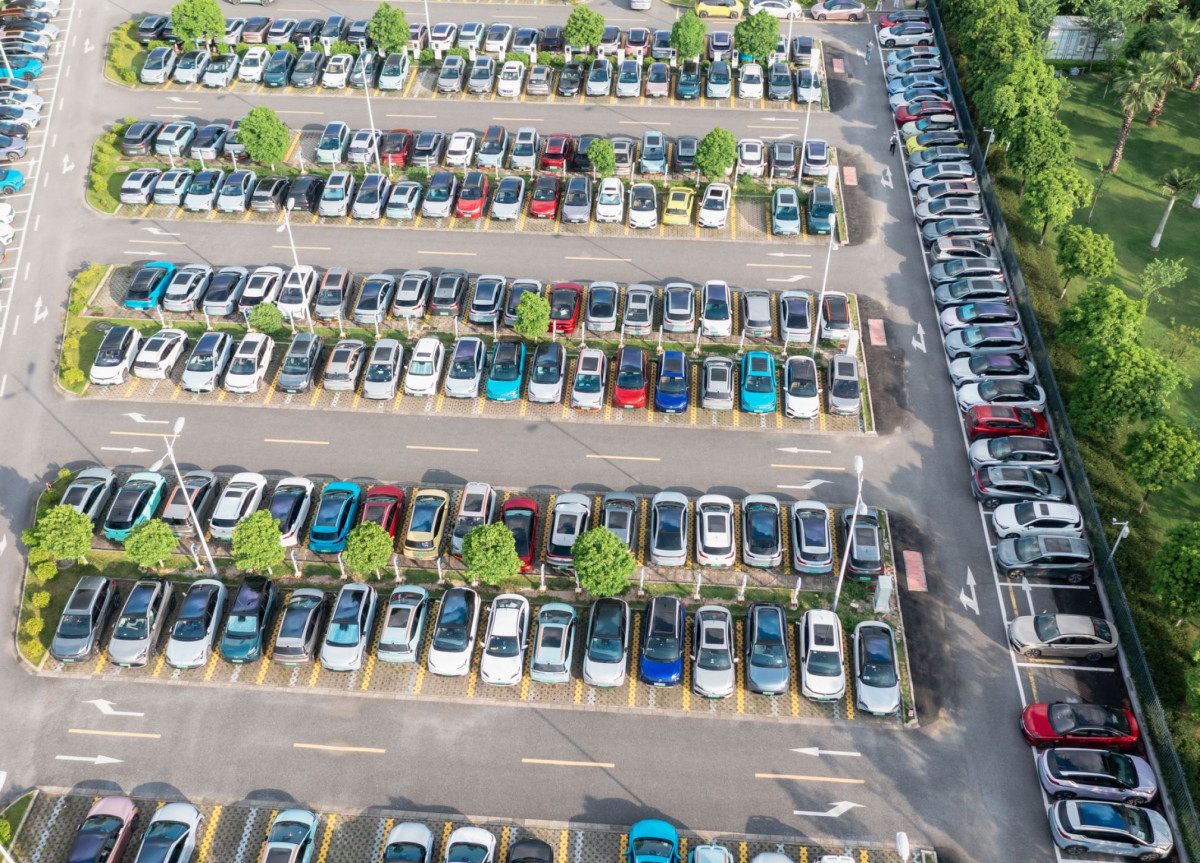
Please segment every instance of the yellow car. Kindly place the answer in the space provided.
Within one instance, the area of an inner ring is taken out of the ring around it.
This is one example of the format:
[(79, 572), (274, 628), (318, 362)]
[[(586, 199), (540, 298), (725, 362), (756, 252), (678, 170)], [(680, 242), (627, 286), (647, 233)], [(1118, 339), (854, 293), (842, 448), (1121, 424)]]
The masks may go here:
[(740, 0), (699, 0), (695, 6), (695, 13), (702, 18), (719, 18), (738, 19), (742, 13), (742, 5)]
[(414, 494), (411, 505), (410, 521), (404, 540), (402, 554), (412, 559), (433, 559), (439, 556), (448, 516), (449, 496), (446, 492), (439, 489), (421, 489)]
[(692, 189), (684, 187), (674, 187), (669, 190), (664, 211), (663, 224), (669, 226), (685, 226), (690, 225), (695, 193)]
[(954, 133), (947, 135), (937, 132), (915, 135), (907, 138), (905, 142), (906, 151), (909, 155), (937, 146), (951, 146), (966, 147), (965, 141), (957, 140)]

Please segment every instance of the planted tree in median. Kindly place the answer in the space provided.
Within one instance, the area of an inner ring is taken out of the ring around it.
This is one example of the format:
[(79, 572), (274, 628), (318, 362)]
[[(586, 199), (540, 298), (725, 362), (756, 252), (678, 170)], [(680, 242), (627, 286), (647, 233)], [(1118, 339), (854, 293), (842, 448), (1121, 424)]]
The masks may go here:
[(286, 158), (292, 135), (291, 131), (271, 108), (261, 105), (254, 108), (243, 118), (239, 124), (236, 138), (238, 143), (243, 145), (249, 158), (258, 163), (271, 165), (273, 170), (275, 164), (281, 162)]
[(722, 128), (718, 127), (708, 133), (698, 145), (694, 161), (697, 169), (709, 178), (720, 178), (732, 169), (737, 159), (737, 142), (732, 133)]
[(1065, 297), (1069, 284), (1076, 275), (1090, 280), (1107, 278), (1113, 271), (1117, 262), (1113, 241), (1107, 234), (1097, 233), (1087, 226), (1069, 225), (1059, 233), (1056, 261), (1061, 274), (1065, 279), (1059, 299)]
[(383, 56), (403, 50), (409, 44), (409, 31), (404, 12), (385, 2), (381, 2), (372, 17), (368, 26), (367, 34)]
[(1093, 190), (1074, 165), (1047, 167), (1029, 180), (1019, 207), (1021, 218), (1030, 226), (1041, 225), (1039, 245), (1043, 244), (1050, 227), (1064, 225), (1072, 218), (1075, 210), (1088, 204)]
[(526, 337), (537, 339), (545, 335), (549, 329), (550, 317), (550, 304), (548, 299), (530, 290), (522, 294), (518, 303), (514, 328), (517, 333)]
[(281, 542), (282, 536), (278, 520), (267, 510), (258, 510), (237, 524), (234, 529), (231, 544), (234, 564), (240, 569), (260, 573), (264, 572), (271, 573), (274, 567), (282, 564), (285, 552)]
[(1146, 311), (1146, 304), (1133, 299), (1118, 287), (1108, 284), (1089, 285), (1063, 312), (1054, 338), (1058, 341), (1080, 347), (1094, 343), (1120, 345), (1138, 341)]
[(570, 14), (564, 27), (563, 33), (564, 41), (569, 45), (575, 47), (581, 47), (593, 50), (600, 44), (605, 26), (605, 19), (603, 15), (583, 6), (577, 6)]
[(769, 56), (777, 43), (780, 30), (779, 21), (764, 10), (741, 20), (736, 25), (734, 34), (736, 47), (741, 53), (750, 55), (760, 60)]
[(594, 176), (609, 177), (615, 173), (616, 167), (615, 151), (611, 141), (603, 138), (598, 138), (591, 141), (586, 152), (592, 166)]
[(94, 527), (90, 519), (70, 505), (58, 505), (45, 512), (37, 521), (32, 538), (36, 539), (37, 545), (58, 560), (79, 560), (86, 563), (86, 555), (90, 549)]
[(1077, 431), (1085, 433), (1095, 431), (1110, 432), (1123, 425), (1155, 419), (1165, 410), (1173, 393), (1187, 379), (1178, 365), (1157, 351), (1134, 342), (1119, 345), (1105, 344), (1090, 344), (1080, 351), (1081, 370), (1070, 391), (1069, 416)]
[(342, 555), (342, 561), (347, 568), (359, 575), (378, 574), (380, 570), (386, 567), (393, 552), (393, 539), (384, 528), (373, 522), (364, 522), (355, 526), (347, 536), (346, 545)]
[(269, 334), (278, 330), (283, 325), (283, 314), (276, 304), (268, 302), (262, 302), (252, 307), (248, 315), (249, 325), (255, 330)]
[(211, 42), (223, 37), (225, 33), (225, 21), (223, 12), (217, 0), (181, 0), (171, 9), (170, 16), (173, 32), (182, 39), (194, 43)]
[(169, 526), (160, 519), (150, 519), (135, 527), (125, 541), (124, 548), (126, 556), (140, 567), (146, 568), (162, 566), (164, 562), (178, 547), (178, 539)]
[(600, 597), (619, 595), (628, 590), (630, 579), (636, 567), (636, 560), (619, 537), (607, 528), (597, 527), (585, 532), (574, 541), (572, 548), (574, 567), (581, 587), (593, 596)]
[(463, 539), (462, 557), (466, 571), (473, 581), (478, 580), (492, 587), (499, 587), (512, 581), (520, 573), (521, 561), (516, 551), (514, 535), (502, 521), (489, 524), (474, 526)]
[(1126, 467), (1135, 480), (1144, 487), (1145, 493), (1137, 509), (1141, 513), (1150, 494), (1181, 483), (1194, 480), (1200, 467), (1200, 443), (1192, 429), (1166, 418), (1159, 418), (1145, 428), (1131, 433), (1123, 450), (1127, 458)]
[(689, 10), (676, 20), (672, 26), (669, 39), (669, 43), (675, 50), (680, 58), (690, 58), (697, 57), (702, 53), (707, 32), (706, 23), (693, 11)]
[(1166, 539), (1148, 563), (1147, 567), (1154, 580), (1154, 586), (1160, 597), (1177, 616), (1182, 617), (1191, 613), (1200, 607), (1200, 522), (1193, 521), (1179, 524), (1168, 531)]

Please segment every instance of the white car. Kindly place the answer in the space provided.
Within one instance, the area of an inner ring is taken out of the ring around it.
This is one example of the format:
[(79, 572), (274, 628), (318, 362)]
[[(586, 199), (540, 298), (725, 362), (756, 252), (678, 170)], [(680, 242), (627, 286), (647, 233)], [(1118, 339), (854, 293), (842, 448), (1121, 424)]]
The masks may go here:
[(764, 78), (762, 66), (757, 63), (747, 63), (740, 68), (737, 87), (737, 98), (742, 99), (762, 99), (764, 94)]
[(754, 15), (761, 11), (765, 11), (774, 18), (786, 20), (788, 19), (801, 20), (804, 16), (803, 6), (794, 0), (751, 0), (747, 5), (747, 15)]
[(157, 332), (143, 343), (134, 362), (133, 369), (135, 376), (146, 379), (165, 379), (171, 376), (176, 365), (188, 347), (188, 336), (183, 330), (166, 328)]
[(1039, 385), (1010, 380), (993, 379), (976, 382), (966, 383), (958, 388), (956, 397), (960, 408), (964, 412), (975, 406), (986, 405), (997, 405), (1014, 408), (1028, 408), (1040, 410), (1045, 408), (1045, 392)]
[(842, 626), (839, 618), (834, 612), (824, 609), (813, 609), (806, 612), (797, 625), (800, 629), (801, 692), (807, 698), (818, 701), (837, 701), (845, 695), (846, 683)]
[(477, 137), (474, 132), (466, 130), (459, 130), (450, 138), (445, 155), (445, 166), (450, 167), (465, 167), (471, 164), (476, 147)]
[(502, 67), (497, 80), (497, 88), (496, 92), (499, 97), (510, 98), (517, 98), (521, 93), (524, 83), (526, 65), (519, 61), (508, 61)]
[(570, 406), (574, 409), (584, 411), (597, 411), (603, 407), (606, 391), (608, 364), (607, 356), (598, 349), (588, 348), (581, 351), (577, 360), (570, 398)]
[[(477, 638), (480, 613), (480, 602), (477, 592), (467, 587), (453, 587), (443, 595), (434, 624), (430, 644), (426, 654), (427, 669), (438, 676), (462, 677), (469, 673), (475, 642)], [(459, 828), (451, 837), (445, 848), (448, 863), (458, 860), (494, 863), (489, 855), (468, 853), (462, 857), (451, 857), (450, 852), (455, 836), (465, 830), (475, 830), (479, 828)]]
[(727, 184), (721, 183), (711, 183), (706, 188), (700, 202), (697, 219), (699, 227), (721, 229), (726, 226), (731, 207), (732, 195), (731, 187)]
[(459, 827), (451, 833), (443, 848), (444, 863), (496, 863), (496, 840), (492, 833), (480, 827)]
[(305, 265), (291, 267), (286, 273), (278, 297), (277, 307), (287, 317), (304, 319), (307, 315), (317, 284), (316, 272), (312, 266)]
[(326, 65), (321, 78), (321, 83), (324, 88), (335, 88), (340, 89), (347, 87), (349, 75), (353, 68), (354, 58), (351, 54), (340, 53), (332, 56)]
[(361, 668), (370, 646), (378, 598), (376, 590), (369, 585), (357, 583), (343, 585), (335, 599), (319, 654), (320, 666), (334, 672), (356, 671)]
[(503, 55), (507, 54), (513, 38), (514, 29), (511, 24), (493, 23), (487, 31), (484, 47), (485, 52)]
[(889, 27), (881, 28), (878, 33), (879, 43), (882, 48), (894, 48), (910, 46), (932, 46), (934, 41), (934, 33), (928, 22), (902, 22)]
[(220, 88), (230, 86), (237, 78), (240, 62), (236, 54), (232, 52), (215, 57), (206, 69), (201, 81), (202, 85), (209, 88)]
[(609, 177), (600, 182), (596, 195), (595, 216), (596, 222), (608, 222), (619, 223), (624, 219), (624, 210), (625, 188), (623, 183), (615, 177)]
[(634, 228), (656, 228), (658, 224), (658, 218), (657, 195), (655, 187), (649, 183), (636, 183), (631, 187), (628, 214), (629, 227)]
[(270, 366), (274, 348), (274, 341), (264, 333), (248, 333), (241, 340), (235, 349), (224, 383), (225, 390), (230, 393), (242, 394), (258, 392)]
[(205, 818), (195, 805), (184, 802), (174, 802), (162, 806), (155, 810), (148, 824), (135, 858), (139, 860), (166, 859), (181, 861), (190, 861), (201, 838), (201, 831)]
[(796, 73), (795, 94), (798, 103), (815, 103), (820, 104), (822, 95), (822, 86), (819, 74), (815, 69), (799, 69)]
[(516, 594), (502, 594), (493, 600), (490, 609), (479, 669), (481, 680), (485, 683), (498, 686), (511, 686), (520, 683), (523, 675), (525, 653), (528, 646), (530, 607), (527, 598)]
[(267, 484), (266, 478), (261, 473), (243, 472), (234, 475), (222, 491), (210, 518), (210, 531), (213, 538), (221, 540), (230, 540), (237, 524), (259, 508), (261, 504)]
[(779, 329), (786, 342), (810, 343), (812, 336), (812, 295), (805, 291), (785, 291), (779, 297)]
[(722, 495), (708, 494), (700, 497), (696, 502), (695, 518), (696, 522), (696, 545), (697, 563), (702, 566), (723, 567), (731, 566), (735, 563), (737, 547), (735, 540), (735, 513), (733, 501), (729, 497)]
[(1075, 538), (1082, 537), (1084, 527), (1081, 513), (1075, 505), (1066, 503), (1025, 501), (1020, 503), (1002, 504), (992, 511), (992, 526), (998, 537), (1003, 539), (1042, 535)]
[(240, 82), (260, 83), (267, 63), (271, 55), (270, 50), (264, 45), (254, 45), (247, 50), (242, 60), (237, 77)]
[(248, 309), (262, 302), (274, 303), (277, 299), (283, 283), (284, 270), (277, 266), (262, 266), (254, 269), (249, 276), (246, 286), (239, 301), (239, 308)]
[(584, 495), (576, 493), (567, 493), (558, 496), (549, 517), (547, 543), (545, 551), (546, 564), (558, 568), (571, 567), (573, 563), (572, 549), (575, 541), (590, 527), (592, 499)]
[(764, 175), (766, 163), (765, 145), (761, 139), (755, 138), (740, 139), (737, 144), (737, 165), (736, 170), (739, 175), (747, 175), (753, 177), (760, 177)]
[(216, 579), (201, 579), (190, 584), (183, 598), (179, 614), (171, 629), (171, 634), (165, 649), (166, 663), (174, 668), (196, 668), (204, 665), (208, 662), (216, 635), (220, 631), (227, 592), (226, 586)]
[(274, 488), (269, 504), (272, 514), (284, 525), (291, 525), (281, 536), (281, 544), (285, 547), (295, 547), (298, 543), (300, 533), (307, 524), (309, 511), (315, 496), (315, 483), (304, 477), (292, 476), (279, 481)]
[(140, 337), (138, 330), (129, 326), (122, 325), (113, 327), (106, 332), (95, 357), (89, 373), (89, 382), (95, 385), (116, 385), (124, 382), (139, 351)]
[(419, 339), (413, 349), (404, 380), (404, 392), (409, 395), (428, 396), (435, 395), (444, 364), (445, 352), (443, 345), (436, 337), (429, 336)]
[(700, 308), (700, 328), (702, 335), (710, 337), (728, 337), (732, 335), (733, 301), (733, 294), (727, 282), (719, 280), (708, 280), (701, 289)]
[(813, 419), (819, 415), (820, 409), (819, 375), (814, 360), (810, 357), (801, 355), (789, 357), (784, 366), (784, 410), (787, 417), (803, 419)]

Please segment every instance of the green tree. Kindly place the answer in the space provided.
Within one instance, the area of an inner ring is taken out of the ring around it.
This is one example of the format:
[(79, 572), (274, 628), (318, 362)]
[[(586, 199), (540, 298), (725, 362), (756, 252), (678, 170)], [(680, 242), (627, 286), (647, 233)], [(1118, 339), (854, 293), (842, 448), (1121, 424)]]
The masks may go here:
[(225, 22), (222, 10), (216, 0), (180, 0), (171, 10), (170, 15), (173, 31), (183, 40), (197, 43), (214, 41), (225, 35)]
[(636, 567), (636, 560), (619, 537), (605, 527), (597, 527), (587, 531), (577, 538), (572, 547), (572, 553), (575, 571), (579, 578), (580, 586), (592, 596), (603, 597), (618, 595), (628, 590), (630, 578)]
[(39, 609), (43, 609), (49, 606), (51, 599), (51, 594), (47, 591), (38, 591), (31, 595), (31, 602), (34, 607)]
[(272, 333), (280, 329), (283, 323), (283, 314), (276, 304), (268, 302), (261, 302), (252, 307), (248, 315), (250, 326), (259, 332)]
[(1177, 198), (1190, 196), (1200, 188), (1200, 176), (1188, 169), (1175, 167), (1163, 176), (1160, 181), (1162, 193), (1169, 199), (1158, 226), (1150, 242), (1150, 248), (1157, 251), (1170, 215)]
[(1091, 343), (1103, 343), (1120, 345), (1138, 341), (1146, 311), (1146, 303), (1134, 300), (1118, 287), (1108, 284), (1091, 284), (1063, 312), (1055, 336), (1056, 340), (1079, 347)]
[(1181, 483), (1194, 481), (1200, 464), (1200, 443), (1192, 429), (1165, 418), (1159, 418), (1142, 430), (1131, 432), (1124, 448), (1127, 472), (1146, 490), (1137, 511), (1141, 513), (1150, 494)]
[(669, 43), (675, 50), (680, 58), (689, 58), (698, 57), (704, 49), (704, 44), (707, 33), (707, 25), (694, 11), (688, 10), (673, 23), (670, 34)]
[(235, 526), (232, 537), (232, 554), (234, 563), (239, 569), (255, 572), (272, 572), (273, 567), (280, 565), (284, 559), (284, 549), (281, 542), (282, 536), (278, 520), (268, 510), (264, 509), (254, 512)]
[(1169, 90), (1174, 86), (1190, 85), (1195, 76), (1200, 76), (1200, 22), (1191, 18), (1185, 13), (1178, 13), (1165, 20), (1160, 29), (1160, 37), (1162, 41), (1162, 50), (1153, 57), (1163, 76), (1162, 85), (1148, 116), (1147, 125), (1154, 128), (1163, 110)]
[(380, 2), (368, 25), (367, 35), (375, 44), (383, 55), (402, 51), (409, 43), (409, 32), (405, 13), (386, 2)]
[(1200, 522), (1193, 521), (1179, 524), (1169, 530), (1165, 540), (1147, 564), (1155, 589), (1160, 597), (1179, 618), (1189, 614), (1200, 605)]
[(140, 524), (132, 530), (124, 544), (125, 555), (140, 567), (147, 568), (161, 565), (178, 548), (178, 539), (167, 524), (160, 519), (151, 519)]
[(1085, 433), (1097, 430), (1109, 432), (1124, 424), (1152, 420), (1162, 413), (1175, 390), (1187, 380), (1178, 365), (1158, 352), (1134, 342), (1120, 345), (1092, 343), (1080, 351), (1081, 371), (1070, 391), (1069, 417), (1077, 430)]
[(1091, 228), (1079, 225), (1068, 225), (1059, 233), (1056, 260), (1061, 276), (1065, 278), (1060, 299), (1065, 296), (1071, 280), (1077, 276), (1091, 280), (1107, 278), (1116, 267), (1117, 260), (1112, 239), (1107, 234), (1094, 232)]
[(514, 329), (520, 335), (537, 339), (545, 335), (549, 328), (550, 304), (548, 299), (531, 291), (522, 294), (518, 304)]
[(12, 836), (12, 824), (6, 819), (0, 819), (0, 845), (7, 847), (10, 845)]
[(615, 151), (611, 141), (602, 137), (592, 140), (586, 151), (591, 163), (594, 175), (601, 177), (610, 177), (615, 173), (616, 167)]
[(1085, 26), (1092, 40), (1092, 49), (1089, 58), (1088, 72), (1092, 70), (1096, 53), (1106, 44), (1119, 38), (1125, 30), (1126, 22), (1122, 5), (1116, 0), (1085, 0), (1080, 10), (1085, 19)]
[(1155, 259), (1148, 263), (1139, 274), (1139, 280), (1144, 298), (1148, 301), (1163, 303), (1169, 302), (1162, 292), (1170, 289), (1187, 279), (1188, 269), (1184, 262), (1184, 258), (1178, 259)]
[(1059, 0), (1018, 0), (1019, 8), (1024, 12), (1028, 19), (1031, 33), (1035, 42), (1041, 41), (1043, 35), (1053, 22), (1053, 20), (1059, 13), (1060, 4)]
[(1050, 168), (1071, 167), (1074, 157), (1069, 129), (1062, 123), (1046, 115), (1035, 114), (1015, 117), (1008, 130), (1009, 147), (1006, 161), (1022, 180), (1018, 195), (1023, 195), (1026, 182), (1032, 177)]
[(1017, 0), (995, 0), (987, 3), (962, 3), (961, 8), (965, 11), (957, 28), (962, 55), (971, 59), (968, 69), (967, 88), (972, 96), (982, 88), (988, 77), (998, 70), (1010, 67), (1021, 57), (1031, 53), (1037, 53), (1028, 18), (1021, 12)]
[(258, 163), (271, 165), (273, 170), (275, 164), (284, 160), (291, 142), (292, 133), (273, 110), (262, 104), (253, 108), (240, 122), (237, 133), (237, 142), (245, 146), (248, 157)]
[(761, 60), (769, 56), (777, 43), (780, 30), (779, 21), (764, 10), (739, 21), (735, 27), (735, 41), (738, 51)]
[(373, 522), (362, 522), (354, 527), (347, 536), (346, 545), (342, 555), (344, 565), (359, 575), (378, 574), (379, 570), (385, 568), (393, 552), (393, 539), (384, 528)]
[(94, 527), (90, 519), (70, 505), (58, 505), (45, 512), (37, 521), (32, 538), (36, 539), (37, 545), (58, 560), (79, 560), (86, 563), (86, 555), (90, 550)]
[(1010, 66), (1002, 67), (989, 76), (975, 98), (975, 106), (982, 126), (994, 128), (1001, 139), (1016, 141), (1012, 126), (1017, 117), (1052, 116), (1057, 108), (1060, 100), (1061, 79), (1055, 78), (1053, 69), (1036, 52), (1019, 56)]
[(1131, 61), (1127, 69), (1115, 80), (1120, 93), (1118, 98), (1123, 117), (1115, 146), (1107, 167), (1107, 172), (1116, 173), (1120, 165), (1134, 119), (1138, 113), (1150, 110), (1154, 103), (1165, 76), (1153, 58), (1144, 56)]
[(720, 178), (735, 165), (737, 157), (737, 142), (732, 133), (718, 126), (708, 133), (698, 145), (694, 161), (696, 167), (701, 173), (710, 178)]
[(1036, 229), (1040, 223), (1040, 234), (1039, 245), (1043, 244), (1050, 226), (1065, 225), (1072, 217), (1076, 208), (1088, 205), (1093, 188), (1074, 165), (1047, 167), (1029, 179), (1019, 206), (1020, 215), (1027, 225)]
[(566, 44), (574, 47), (594, 49), (600, 44), (605, 26), (605, 19), (603, 15), (583, 6), (577, 6), (570, 14), (564, 27), (563, 34)]
[(502, 522), (494, 522), (490, 524), (474, 526), (463, 539), (462, 557), (466, 571), (471, 578), (496, 588), (512, 581), (520, 573), (521, 561), (516, 550), (514, 537), (510, 529)]

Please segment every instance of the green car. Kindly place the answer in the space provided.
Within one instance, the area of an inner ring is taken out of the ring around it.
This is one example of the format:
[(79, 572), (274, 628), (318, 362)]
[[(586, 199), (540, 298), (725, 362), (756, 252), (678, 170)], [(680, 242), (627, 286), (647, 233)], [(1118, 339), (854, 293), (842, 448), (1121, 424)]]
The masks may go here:
[(377, 85), (380, 90), (398, 90), (404, 86), (409, 76), (411, 66), (409, 56), (404, 53), (391, 53), (384, 62), (378, 78)]
[(697, 99), (700, 95), (700, 81), (701, 75), (699, 62), (689, 60), (683, 63), (676, 85), (676, 98), (683, 100)]
[(832, 234), (836, 219), (836, 210), (832, 192), (827, 185), (816, 185), (809, 194), (807, 205), (808, 231), (813, 234)]
[(773, 234), (777, 236), (792, 236), (800, 234), (801, 228), (801, 223), (799, 195), (795, 187), (789, 186), (780, 186), (773, 192), (771, 211), (771, 229)]

